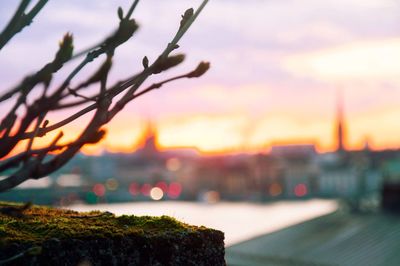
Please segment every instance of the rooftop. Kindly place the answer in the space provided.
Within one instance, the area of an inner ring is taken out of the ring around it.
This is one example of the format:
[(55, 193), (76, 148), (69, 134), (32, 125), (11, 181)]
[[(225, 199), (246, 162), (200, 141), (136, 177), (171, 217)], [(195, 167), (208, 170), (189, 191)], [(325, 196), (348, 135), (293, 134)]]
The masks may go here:
[(400, 258), (399, 248), (400, 244), (400, 216), (381, 214), (356, 214), (340, 212), (336, 212), (276, 232), (255, 238), (229, 247), (226, 251), (226, 258), (228, 265), (327, 265), (398, 265)]

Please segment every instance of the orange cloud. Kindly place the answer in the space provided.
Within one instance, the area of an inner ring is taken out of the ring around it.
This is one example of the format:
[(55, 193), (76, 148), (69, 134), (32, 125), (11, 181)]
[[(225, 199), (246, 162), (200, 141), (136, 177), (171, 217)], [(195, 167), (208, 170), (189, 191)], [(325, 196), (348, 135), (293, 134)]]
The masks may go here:
[[(180, 147), (190, 147), (195, 148), (204, 153), (239, 152), (255, 152), (266, 151), (269, 145), (276, 143), (312, 143), (317, 144), (320, 151), (327, 151), (335, 149), (334, 131), (335, 115), (329, 116), (324, 115), (319, 116), (309, 112), (298, 112), (285, 110), (285, 112), (276, 111), (253, 116), (247, 115), (243, 112), (227, 113), (215, 115), (203, 114), (172, 115), (153, 121), (158, 137), (158, 142), (161, 149), (166, 149)], [(387, 148), (400, 146), (399, 138), (400, 130), (398, 123), (400, 112), (396, 106), (386, 106), (380, 108), (370, 109), (364, 112), (350, 113), (346, 116), (347, 145), (350, 149), (361, 149), (367, 136), (371, 142), (374, 149)], [(107, 127), (107, 136), (98, 144), (85, 146), (82, 151), (89, 154), (97, 154), (106, 149), (113, 152), (134, 152), (142, 142), (143, 133), (146, 129), (147, 122), (138, 116), (126, 112), (117, 117)], [(66, 142), (73, 140), (80, 132), (85, 124), (85, 119), (81, 119), (63, 129), (65, 136), (62, 140)], [(48, 134), (45, 138), (35, 140), (35, 147), (43, 146), (54, 138), (57, 132)], [(20, 152), (26, 147), (26, 143), (19, 147)]]
[(399, 139), (400, 133), (400, 127), (398, 126), (398, 122), (400, 115), (400, 109), (382, 109), (380, 110), (375, 110), (356, 115), (350, 118), (352, 122), (348, 124), (349, 137), (349, 141), (353, 148), (362, 148), (363, 145), (366, 138), (370, 139), (372, 148), (382, 149), (385, 148), (393, 148), (400, 147), (400, 143)]
[[(181, 147), (190, 147), (195, 148), (204, 153), (239, 152), (255, 152), (266, 151), (269, 145), (276, 143), (315, 143), (320, 151), (327, 151), (335, 149), (334, 132), (334, 117), (331, 119), (307, 117), (298, 117), (288, 114), (276, 113), (266, 114), (256, 119), (239, 113), (232, 114), (210, 115), (205, 114), (176, 116), (162, 119), (154, 124), (158, 137), (159, 148), (166, 149)], [(400, 111), (392, 108), (373, 110), (363, 113), (349, 115), (346, 120), (347, 143), (350, 149), (361, 149), (367, 136), (371, 142), (373, 148), (387, 148), (399, 146), (400, 127), (396, 126), (400, 115)], [(146, 126), (146, 122), (139, 118), (128, 114), (114, 121), (109, 125), (105, 139), (98, 144), (84, 146), (83, 151), (88, 154), (97, 154), (106, 149), (115, 152), (133, 152), (141, 143)], [(78, 132), (78, 127), (69, 127), (64, 129), (66, 135), (64, 142), (71, 140)], [(54, 137), (56, 133), (52, 133), (37, 141), (36, 146), (42, 146)]]
[(162, 147), (194, 147), (203, 152), (212, 152), (228, 150), (236, 150), (240, 149), (243, 142), (244, 137), (242, 133), (246, 123), (246, 118), (242, 115), (217, 115), (213, 116), (205, 115), (195, 115), (195, 116), (167, 119), (159, 123), (159, 142)]
[(333, 148), (333, 128), (332, 121), (322, 120), (314, 120), (310, 118), (307, 122), (302, 119), (297, 119), (292, 116), (284, 115), (267, 115), (259, 121), (257, 121), (257, 125), (254, 129), (253, 134), (249, 140), (251, 146), (255, 146), (264, 143), (264, 146), (274, 143), (285, 143), (289, 142), (294, 143), (298, 142), (302, 143), (305, 142), (317, 144), (323, 150), (329, 150)]

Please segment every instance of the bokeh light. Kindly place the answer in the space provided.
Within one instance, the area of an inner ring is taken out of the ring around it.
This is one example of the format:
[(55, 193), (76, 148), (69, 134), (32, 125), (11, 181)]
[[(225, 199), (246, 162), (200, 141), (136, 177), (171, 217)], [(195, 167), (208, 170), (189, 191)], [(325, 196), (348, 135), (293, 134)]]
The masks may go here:
[(307, 190), (307, 186), (304, 184), (297, 184), (294, 189), (294, 192), (297, 197), (301, 197), (305, 196), (308, 192)]
[(181, 161), (177, 158), (171, 158), (166, 161), (166, 168), (170, 171), (178, 171), (181, 167)]
[(274, 197), (278, 196), (282, 194), (282, 189), (281, 185), (277, 183), (274, 183), (270, 185), (268, 189), (268, 192), (270, 196)]
[(151, 195), (150, 194), (150, 193), (152, 186), (150, 184), (146, 183), (144, 184), (143, 184), (140, 190), (142, 195), (147, 196)]
[(209, 191), (205, 192), (202, 198), (204, 202), (211, 204), (212, 204), (216, 203), (220, 201), (220, 195), (218, 191)]
[(139, 187), (137, 183), (133, 182), (129, 185), (129, 193), (133, 196), (137, 196), (139, 193)]
[(182, 191), (182, 187), (180, 183), (176, 182), (172, 182), (169, 186), (168, 193), (168, 197), (174, 199), (178, 198), (181, 194)]
[(164, 195), (164, 193), (162, 189), (158, 187), (153, 187), (150, 191), (150, 195), (151, 199), (155, 200), (157, 201), (162, 199)]
[(160, 188), (164, 193), (167, 193), (168, 189), (168, 186), (166, 182), (162, 181), (156, 183), (156, 187)]
[(111, 178), (106, 181), (106, 188), (111, 191), (113, 191), (117, 190), (119, 186), (119, 182), (114, 178)]
[(104, 185), (99, 183), (94, 185), (92, 190), (95, 195), (99, 197), (103, 197), (105, 195), (106, 191), (106, 189)]

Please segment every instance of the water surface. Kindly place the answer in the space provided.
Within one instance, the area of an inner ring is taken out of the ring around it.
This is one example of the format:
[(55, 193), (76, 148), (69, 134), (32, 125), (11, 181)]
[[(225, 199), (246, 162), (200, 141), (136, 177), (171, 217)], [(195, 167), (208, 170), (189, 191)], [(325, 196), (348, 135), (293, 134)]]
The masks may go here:
[(70, 206), (67, 208), (79, 211), (87, 211), (94, 210), (109, 211), (118, 215), (126, 214), (135, 215), (147, 215), (156, 216), (167, 215), (175, 218), (183, 222), (194, 225), (202, 225), (223, 231), (225, 234), (225, 245), (229, 246), (257, 236), (275, 231), (320, 216), (330, 213), (336, 210), (338, 206), (337, 202), (332, 200), (318, 200), (317, 199), (304, 201), (287, 201), (265, 204), (259, 204), (243, 202), (239, 203), (225, 202), (221, 202), (213, 204), (209, 204), (193, 202), (180, 202), (176, 201), (128, 203), (109, 204), (87, 205), (76, 205)]

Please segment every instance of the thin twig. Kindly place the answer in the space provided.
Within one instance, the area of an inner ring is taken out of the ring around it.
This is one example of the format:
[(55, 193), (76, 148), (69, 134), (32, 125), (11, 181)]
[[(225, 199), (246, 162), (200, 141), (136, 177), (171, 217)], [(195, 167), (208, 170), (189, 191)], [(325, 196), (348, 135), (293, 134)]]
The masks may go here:
[(135, 0), (128, 11), (126, 15), (125, 19), (130, 19), (131, 16), (134, 10), (139, 2), (139, 0)]
[[(119, 104), (116, 104), (114, 108), (110, 112), (112, 118), (116, 114), (118, 109), (121, 110), (124, 105), (128, 102), (127, 99), (131, 98), (133, 94), (147, 78), (147, 77), (151, 75), (153, 69), (156, 62), (151, 66), (140, 73), (125, 81), (119, 88), (114, 90), (107, 96), (114, 97), (122, 92), (127, 88), (131, 87), (129, 91), (125, 94), (125, 98), (121, 99)], [(96, 109), (98, 104), (96, 102), (65, 119), (44, 129), (42, 127), (39, 131), (38, 135), (41, 136), (45, 135), (46, 133), (59, 128)], [(200, 5), (199, 10), (197, 10), (189, 21), (180, 29), (169, 45), (165, 49), (160, 57), (169, 53), (173, 51), (173, 46), (177, 44), (180, 39), (187, 30), (199, 13), (204, 7), (209, 0), (206, 0)], [(60, 105), (59, 108), (66, 108), (85, 103), (85, 101), (94, 99), (94, 96), (87, 99), (74, 103), (70, 104)], [(28, 132), (22, 136), (23, 139), (29, 137), (32, 133)]]
[(111, 112), (116, 113), (118, 109), (121, 110), (128, 100), (136, 91), (151, 74), (152, 76), (152, 71), (157, 64), (158, 60), (162, 60), (167, 57), (176, 48), (179, 41), (189, 28), (208, 2), (208, 0), (204, 0), (194, 14), (188, 19), (184, 25), (180, 27), (177, 33), (171, 42), (167, 46), (155, 62), (149, 67), (145, 69), (142, 73), (142, 77), (138, 79), (136, 83), (132, 85), (132, 86), (118, 102), (114, 108)]
[(45, 117), (45, 114), (41, 114), (37, 119), (36, 123), (35, 128), (32, 135), (29, 140), (26, 150), (26, 153), (29, 153), (32, 147), (34, 140), (37, 136), (39, 129), (39, 128), (43, 121)]
[[(60, 131), (53, 140), (48, 147), (51, 149), (55, 149), (56, 146), (57, 148), (57, 144), (64, 135), (65, 134), (61, 131)], [(38, 162), (41, 163), (45, 157), (48, 153), (49, 152), (42, 152), (38, 154), (37, 159)]]
[(62, 149), (70, 145), (68, 144), (64, 144), (66, 145), (59, 145), (38, 149), (32, 149), (28, 152), (24, 152), (20, 153), (1, 162), (0, 167), (0, 172), (2, 172), (8, 169), (15, 167), (21, 162), (25, 160), (25, 158), (27, 158), (43, 153), (47, 153)]
[(9, 23), (0, 35), (0, 51), (11, 39), (11, 38), (21, 31), (25, 27), (31, 24), (33, 18), (37, 16), (41, 9), (47, 4), (48, 0), (39, 0), (33, 8), (25, 15), (24, 13), (31, 0), (22, 0), (21, 3), (13, 17)]
[[(19, 168), (6, 178), (0, 181), (0, 192), (14, 187), (28, 179), (36, 179), (48, 175), (66, 164), (84, 145), (100, 141), (106, 132), (101, 128), (106, 124), (129, 102), (149, 92), (177, 79), (199, 77), (208, 69), (208, 63), (201, 63), (194, 71), (155, 83), (141, 91), (137, 92), (140, 87), (151, 75), (160, 73), (183, 62), (183, 55), (170, 55), (173, 50), (177, 49), (178, 43), (209, 0), (204, 0), (195, 13), (192, 9), (187, 10), (182, 18), (179, 28), (172, 40), (164, 49), (158, 58), (150, 66), (146, 63), (142, 71), (107, 88), (107, 82), (110, 65), (106, 64), (117, 48), (131, 37), (138, 27), (135, 21), (130, 18), (139, 1), (135, 0), (124, 18), (119, 10), (120, 23), (118, 29), (101, 43), (88, 50), (86, 56), (69, 74), (60, 86), (47, 95), (45, 88), (42, 96), (29, 106), (25, 100), (34, 88), (41, 83), (47, 88), (50, 83), (52, 74), (58, 71), (64, 64), (80, 54), (72, 55), (72, 35), (66, 34), (55, 59), (33, 75), (29, 76), (17, 87), (0, 97), (0, 103), (19, 93), (16, 103), (4, 120), (0, 128), (0, 158), (8, 155), (10, 151), (24, 139), (29, 139), (28, 146), (26, 151), (4, 161), (0, 166), (0, 172), (18, 166)], [(34, 150), (32, 146), (35, 139), (64, 126), (91, 111), (95, 111), (91, 119), (86, 126), (74, 140), (67, 144), (57, 145), (62, 136), (61, 131), (56, 137), (46, 148)], [(102, 54), (107, 54), (107, 59), (95, 74), (76, 88), (67, 90), (71, 82), (84, 67)], [(41, 126), (45, 113), (88, 103), (95, 100), (95, 102), (83, 108), (74, 114), (54, 124), (48, 126), (46, 122)], [(85, 96), (77, 93), (78, 89), (85, 88), (92, 83), (100, 83), (100, 90), (91, 97)], [(26, 108), (24, 117), (17, 121), (17, 111), (23, 104)], [(82, 99), (61, 104), (63, 100), (70, 99), (71, 95)], [(120, 93), (124, 93), (111, 109), (112, 100)], [(48, 160), (43, 159), (54, 150), (61, 150)], [(36, 123), (32, 132), (28, 130), (36, 119)], [(15, 123), (18, 123), (18, 128), (10, 135)], [(30, 10), (34, 14), (39, 8)], [(45, 1), (38, 1), (44, 5)]]
[(12, 18), (7, 25), (0, 35), (0, 51), (4, 46), (17, 32), (17, 27), (21, 20), (21, 18), (30, 2), (30, 0), (22, 0), (19, 5)]

